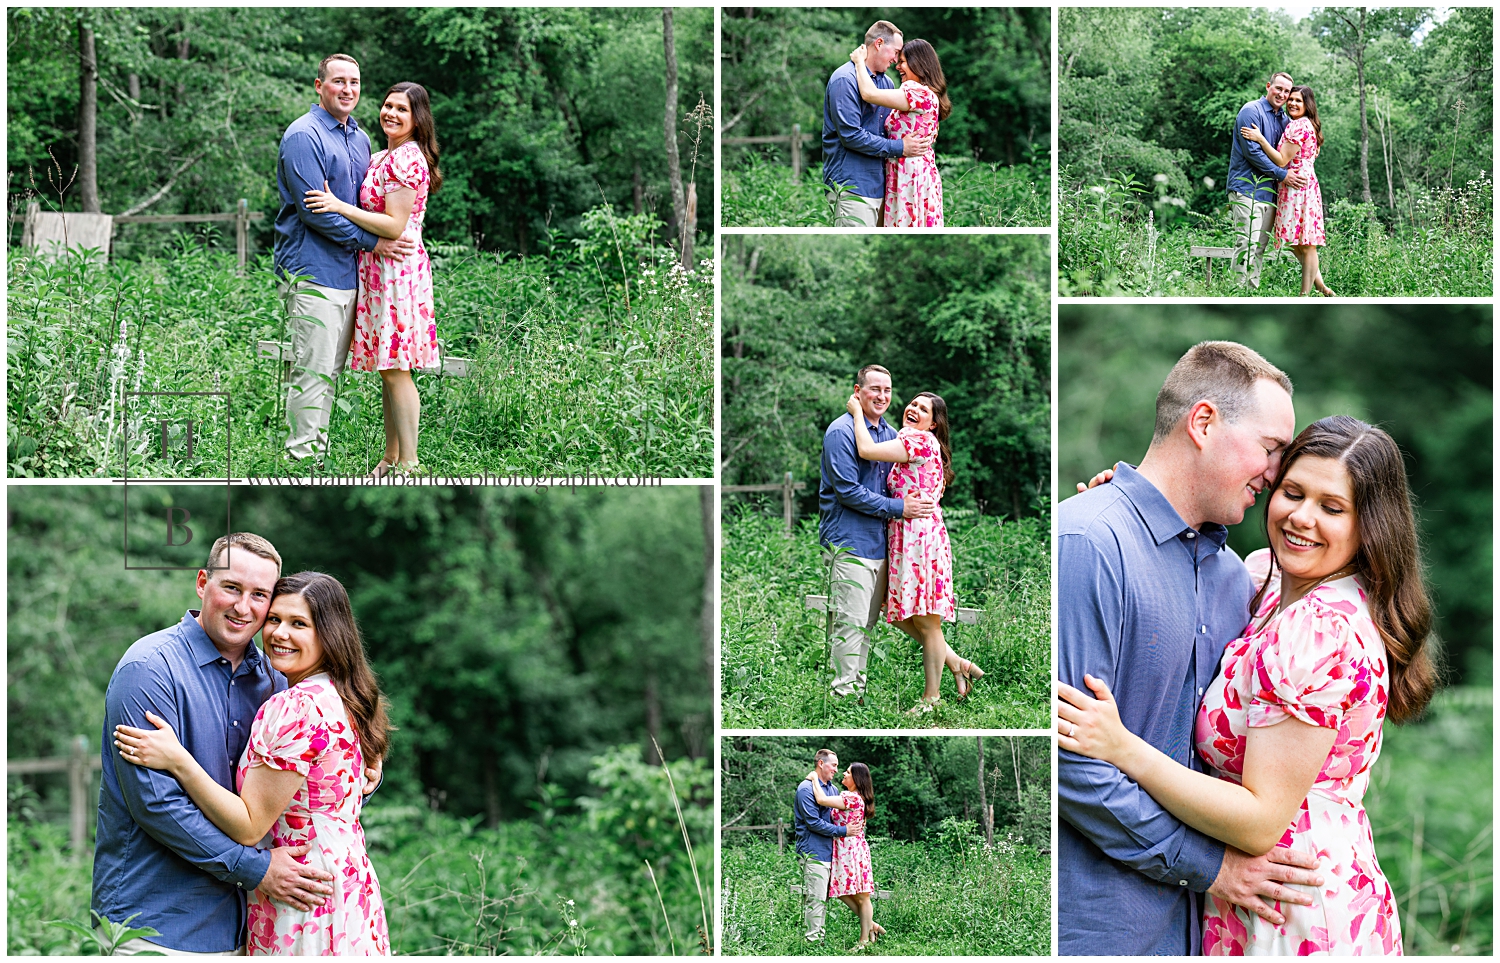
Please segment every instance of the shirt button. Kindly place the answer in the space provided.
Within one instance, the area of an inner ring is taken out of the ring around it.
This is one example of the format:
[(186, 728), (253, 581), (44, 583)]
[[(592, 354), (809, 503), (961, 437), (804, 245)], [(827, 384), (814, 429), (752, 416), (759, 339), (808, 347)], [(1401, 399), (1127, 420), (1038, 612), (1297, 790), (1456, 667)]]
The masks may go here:
[(1198, 695), (1201, 699), (1204, 693), (1204, 689), (1202, 687), (1198, 687)]
[(238, 724), (237, 720), (232, 722), (232, 726), (236, 727), (239, 725)]
[(1187, 880), (1184, 879), (1179, 881), (1179, 885), (1184, 887), (1187, 886)]
[(1186, 538), (1191, 539), (1195, 537), (1196, 533), (1192, 531), (1188, 531), (1186, 534)]
[(1200, 625), (1200, 634), (1206, 634), (1207, 630), (1207, 625)]

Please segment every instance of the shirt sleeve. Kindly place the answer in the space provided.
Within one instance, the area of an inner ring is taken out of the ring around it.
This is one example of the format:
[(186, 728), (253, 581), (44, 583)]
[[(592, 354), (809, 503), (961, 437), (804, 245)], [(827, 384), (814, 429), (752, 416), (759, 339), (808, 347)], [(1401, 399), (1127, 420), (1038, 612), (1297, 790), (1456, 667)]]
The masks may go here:
[(1264, 136), (1267, 132), (1266, 120), (1258, 113), (1253, 102), (1239, 110), (1233, 135), (1241, 139), (1245, 156), (1251, 165), (1264, 174), (1268, 174), (1278, 181), (1283, 180), (1287, 174), (1286, 169), (1278, 166), (1272, 162), (1258, 142), (1245, 139), (1240, 133), (1241, 127), (1256, 126)]
[(905, 93), (909, 110), (918, 111), (932, 111), (938, 109), (938, 102), (934, 93), (924, 85), (914, 81), (904, 81), (901, 86), (901, 90)]
[(1247, 725), (1258, 728), (1272, 726), (1291, 716), (1314, 727), (1339, 729), (1346, 713), (1357, 704), (1368, 700), (1377, 680), (1373, 663), (1354, 637), (1348, 616), (1319, 599), (1303, 599), (1284, 613), (1273, 635), (1268, 633), (1256, 657), (1256, 689), (1247, 708)]
[(851, 431), (833, 430), (826, 434), (824, 443), (829, 463), (829, 478), (840, 504), (855, 511), (880, 518), (900, 517), (904, 511), (904, 500), (869, 490), (859, 480), (857, 444)]
[[(1107, 762), (1060, 750), (1058, 757), (1058, 814), (1106, 855), (1156, 881), (1206, 892), (1218, 876), (1225, 845), (1186, 826), (1165, 810), (1134, 781)], [(1119, 558), (1108, 556), (1086, 535), (1065, 535), (1058, 538), (1058, 662), (1061, 681), (1088, 692), (1082, 678), (1086, 672), (1115, 687), (1115, 667), (1121, 644), (1123, 571)]]
[(387, 166), (388, 175), (387, 192), (403, 188), (418, 190), (428, 181), (429, 175), (425, 157), (415, 143), (409, 142), (396, 150), (391, 157)]
[[(251, 891), (258, 886), (270, 865), (270, 852), (242, 845), (229, 838), (209, 820), (170, 774), (125, 762), (117, 752), (110, 754), (115, 774), (131, 817), (147, 834), (191, 864), (218, 879)], [(120, 667), (106, 694), (105, 733), (112, 733), (116, 724), (149, 729), (154, 727), (145, 717), (147, 711), (163, 719), (177, 731), (182, 731), (183, 722), (175, 693), (163, 671), (148, 662), (134, 662)]]
[(330, 212), (315, 213), (307, 209), (305, 191), (324, 188), (327, 178), (321, 146), (315, 138), (303, 131), (292, 131), (283, 138), (280, 161), (284, 183), (295, 204), (299, 219), (309, 228), (350, 250), (373, 250), (379, 238), (340, 215)]
[(255, 763), (283, 771), (293, 771), (305, 777), (326, 752), (332, 740), (329, 726), (312, 695), (302, 689), (292, 688), (274, 696), (263, 705), (252, 728), (248, 748)]
[(799, 785), (795, 795), (795, 804), (797, 813), (806, 823), (809, 830), (815, 834), (827, 837), (842, 837), (846, 835), (846, 828), (836, 825), (822, 816), (816, 803), (812, 786), (808, 779)]
[(839, 139), (845, 148), (854, 152), (882, 158), (901, 156), (904, 149), (904, 140), (882, 137), (861, 127), (862, 104), (856, 79), (852, 76), (837, 76), (829, 81), (828, 95)]

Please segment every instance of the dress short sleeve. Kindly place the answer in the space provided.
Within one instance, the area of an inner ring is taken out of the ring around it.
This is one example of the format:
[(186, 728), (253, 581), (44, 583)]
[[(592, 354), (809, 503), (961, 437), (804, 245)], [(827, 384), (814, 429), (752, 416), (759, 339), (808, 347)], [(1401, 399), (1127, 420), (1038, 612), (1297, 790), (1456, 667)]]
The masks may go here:
[(275, 769), (307, 775), (327, 750), (331, 741), (329, 726), (313, 695), (296, 686), (275, 695), (262, 706), (252, 726), (249, 748), (253, 761)]
[(1292, 605), (1273, 629), (1264, 635), (1254, 661), (1254, 688), (1247, 711), (1247, 725), (1253, 728), (1273, 726), (1289, 716), (1316, 727), (1338, 729), (1347, 711), (1368, 700), (1376, 682), (1375, 667), (1354, 634), (1349, 614), (1339, 610), (1340, 602), (1329, 602), (1310, 596)]
[(923, 464), (929, 460), (940, 457), (940, 451), (934, 435), (930, 432), (922, 431), (912, 428), (902, 428), (898, 433), (898, 438), (902, 443), (910, 459), (913, 464)]
[(935, 94), (927, 87), (915, 81), (904, 81), (901, 86), (906, 95), (910, 111), (933, 111), (938, 109), (938, 102)]
[(406, 188), (419, 190), (429, 181), (429, 173), (425, 157), (419, 147), (412, 141), (398, 147), (389, 160), (387, 165), (390, 174), (391, 190)]

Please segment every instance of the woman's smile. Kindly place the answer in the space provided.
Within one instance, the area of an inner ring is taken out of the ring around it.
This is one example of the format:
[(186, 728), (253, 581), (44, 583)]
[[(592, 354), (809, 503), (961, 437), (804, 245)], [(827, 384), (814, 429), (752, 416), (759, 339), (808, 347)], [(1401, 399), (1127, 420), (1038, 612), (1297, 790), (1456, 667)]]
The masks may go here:
[(921, 430), (930, 430), (933, 426), (930, 400), (925, 397), (917, 397), (905, 409), (903, 417), (903, 424)]

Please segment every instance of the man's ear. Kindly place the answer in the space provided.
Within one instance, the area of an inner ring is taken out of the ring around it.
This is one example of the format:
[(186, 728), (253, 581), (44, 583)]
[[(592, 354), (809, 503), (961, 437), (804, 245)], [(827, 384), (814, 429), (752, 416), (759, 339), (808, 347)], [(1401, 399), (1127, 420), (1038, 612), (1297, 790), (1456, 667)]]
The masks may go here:
[(1201, 450), (1207, 446), (1208, 436), (1211, 427), (1217, 427), (1219, 420), (1217, 409), (1212, 403), (1205, 399), (1196, 403), (1190, 410), (1187, 416), (1186, 425), (1187, 432), (1194, 445)]

